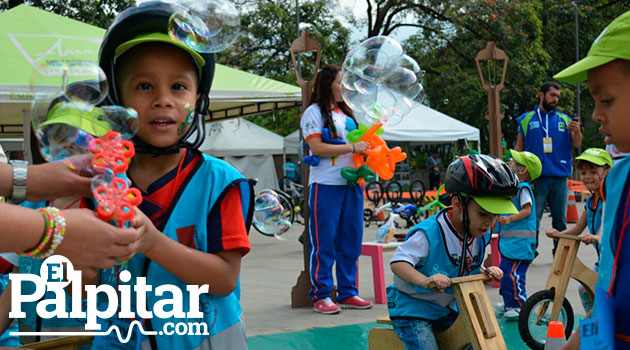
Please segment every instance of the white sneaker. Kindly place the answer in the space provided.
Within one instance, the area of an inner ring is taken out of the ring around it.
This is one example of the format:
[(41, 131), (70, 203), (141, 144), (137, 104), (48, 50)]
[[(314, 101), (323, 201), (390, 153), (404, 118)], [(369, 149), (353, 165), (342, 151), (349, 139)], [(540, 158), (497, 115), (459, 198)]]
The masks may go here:
[(521, 309), (519, 308), (508, 308), (506, 312), (503, 315), (504, 318), (509, 319), (517, 319), (519, 316)]
[(507, 310), (504, 303), (498, 303), (494, 305), (494, 310), (500, 313), (505, 313)]

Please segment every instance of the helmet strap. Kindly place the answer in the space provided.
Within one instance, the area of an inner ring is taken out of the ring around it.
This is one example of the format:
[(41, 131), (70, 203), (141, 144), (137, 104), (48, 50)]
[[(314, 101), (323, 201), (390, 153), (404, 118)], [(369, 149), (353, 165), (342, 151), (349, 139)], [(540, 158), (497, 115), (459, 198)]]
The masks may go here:
[(466, 267), (466, 257), (468, 249), (468, 238), (471, 234), (470, 233), (470, 222), (468, 214), (468, 205), (470, 200), (470, 196), (464, 196), (460, 193), (455, 194), (462, 206), (463, 220), (462, 224), (464, 228), (462, 250), (460, 263), (459, 276), (464, 276)]

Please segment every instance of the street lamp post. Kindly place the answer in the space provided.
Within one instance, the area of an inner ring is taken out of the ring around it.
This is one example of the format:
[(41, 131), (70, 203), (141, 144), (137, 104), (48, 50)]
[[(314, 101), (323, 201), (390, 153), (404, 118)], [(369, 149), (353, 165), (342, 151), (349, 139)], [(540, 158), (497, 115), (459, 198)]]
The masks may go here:
[[(318, 73), (321, 60), (322, 50), (321, 45), (304, 30), (298, 38), (293, 41), (290, 50), (292, 60), (297, 79), (297, 84), (301, 87), (302, 95), (302, 111), (306, 110), (312, 94), (314, 83)], [(300, 204), (303, 209), (304, 213), (305, 228), (302, 234), (303, 242), (303, 247), (304, 269), (298, 277), (296, 284), (292, 289), (291, 296), (291, 304), (292, 308), (311, 306), (312, 302), (309, 296), (309, 291), (311, 287), (308, 256), (309, 252), (308, 225), (309, 221), (308, 210), (306, 210), (308, 201), (308, 186), (303, 186), (304, 202)], [(299, 54), (306, 52), (314, 53), (316, 58), (313, 77), (309, 80), (304, 80), (299, 64)], [(305, 185), (308, 181), (308, 168), (302, 161), (302, 180)], [(300, 129), (300, 139), (303, 139), (301, 128)], [(307, 151), (305, 148), (305, 155)]]
[[(501, 143), (502, 135), (501, 122), (504, 117), (500, 109), (500, 92), (504, 87), (505, 78), (507, 70), (508, 57), (505, 52), (497, 47), (494, 42), (489, 42), (483, 50), (479, 51), (475, 59), (483, 90), (487, 92), (488, 96), (488, 113), (484, 118), (488, 120), (489, 126), (489, 132), (490, 154), (495, 157), (502, 158), (502, 148)], [(482, 60), (487, 63), (487, 79), (484, 75), (481, 65)], [(503, 61), (500, 74), (497, 70), (500, 61)]]

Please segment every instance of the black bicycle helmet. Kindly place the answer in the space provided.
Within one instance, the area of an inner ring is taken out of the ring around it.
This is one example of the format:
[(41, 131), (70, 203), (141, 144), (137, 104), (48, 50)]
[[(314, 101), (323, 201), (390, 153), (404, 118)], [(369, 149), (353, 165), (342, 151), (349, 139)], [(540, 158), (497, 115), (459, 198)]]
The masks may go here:
[[(157, 33), (167, 33), (169, 20), (172, 14), (181, 9), (178, 5), (157, 1), (149, 1), (135, 7), (131, 7), (121, 12), (106, 32), (99, 53), (99, 64), (109, 80), (109, 90), (107, 98), (110, 104), (121, 105), (121, 101), (116, 88), (116, 82), (114, 62), (116, 47), (142, 34)], [(213, 79), (215, 67), (215, 54), (198, 52), (206, 62), (201, 71), (198, 91), (200, 96), (197, 101), (194, 118), (188, 131), (177, 144), (162, 148), (151, 146), (136, 136), (133, 140), (137, 153), (149, 153), (155, 156), (176, 153), (181, 148), (197, 149), (203, 142), (205, 137), (204, 121), (209, 107), (209, 100), (208, 95), (210, 91)], [(195, 134), (194, 138), (189, 140)]]
[(487, 155), (474, 155), (462, 156), (450, 164), (446, 172), (445, 183), (445, 188), (448, 193), (460, 193), (472, 196), (502, 196), (513, 197), (517, 195), (519, 187), (519, 181), (516, 175), (508, 165), (500, 159)]
[[(492, 156), (478, 154), (474, 154), (458, 158), (450, 164), (446, 172), (445, 185), (446, 191), (458, 198), (459, 202), (463, 204), (463, 216), (462, 221), (464, 228), (462, 253), (460, 263), (459, 276), (464, 276), (466, 267), (466, 256), (471, 235), (470, 230), (470, 219), (468, 213), (468, 204), (473, 197), (484, 208), (483, 197), (503, 197), (506, 203), (502, 204), (501, 212), (508, 213), (510, 205), (512, 210), (516, 210), (509, 199), (517, 195), (519, 187), (519, 181), (516, 175), (506, 163)], [(497, 211), (488, 210), (493, 213)]]

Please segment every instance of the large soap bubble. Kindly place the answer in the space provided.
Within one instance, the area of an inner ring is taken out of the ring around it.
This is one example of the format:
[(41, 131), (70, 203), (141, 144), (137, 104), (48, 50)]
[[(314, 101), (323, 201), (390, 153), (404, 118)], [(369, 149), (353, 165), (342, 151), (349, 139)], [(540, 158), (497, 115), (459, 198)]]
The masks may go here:
[(240, 34), (240, 18), (237, 10), (231, 2), (224, 0), (184, 0), (175, 2), (183, 8), (170, 16), (168, 32), (171, 37), (184, 43), (197, 51), (211, 53), (223, 51), (233, 44)]
[(33, 105), (33, 124), (35, 135), (39, 141), (40, 151), (43, 157), (48, 161), (57, 161), (75, 155), (89, 153), (88, 143), (96, 137), (104, 135), (110, 127), (106, 125), (93, 124), (93, 120), (103, 111), (90, 104), (80, 101), (69, 101), (65, 100), (53, 101), (41, 100), (36, 100)]
[(276, 192), (268, 189), (262, 191), (255, 196), (253, 223), (263, 234), (270, 235), (274, 235), (277, 239), (286, 240), (290, 238), (290, 229), (292, 225), (284, 216), (286, 209), (281, 205)]
[(404, 53), (400, 45), (394, 40), (385, 36), (376, 36), (368, 39), (349, 52), (342, 67), (342, 74), (341, 93), (344, 100), (355, 112), (362, 122), (373, 123), (381, 123), (387, 126), (392, 126), (400, 122), (404, 116), (412, 110), (416, 103), (420, 102), (424, 97), (423, 87), (421, 83), (422, 72), (416, 61)]
[(39, 99), (34, 101), (32, 108), (33, 119), (32, 123), (35, 135), (39, 142), (40, 152), (46, 161), (57, 161), (74, 155), (88, 153), (90, 141), (97, 137), (101, 137), (111, 130), (119, 132), (123, 139), (131, 139), (138, 130), (137, 114), (135, 110), (118, 106), (97, 107), (89, 103), (78, 100), (69, 100), (64, 94), (51, 99)]
[(71, 61), (51, 61), (38, 66), (32, 74), (30, 82), (30, 89), (34, 99), (46, 99), (56, 96), (63, 95), (72, 100), (80, 100), (94, 105), (98, 104), (104, 100), (108, 91), (108, 82), (105, 74), (96, 62), (87, 60), (75, 60)]

